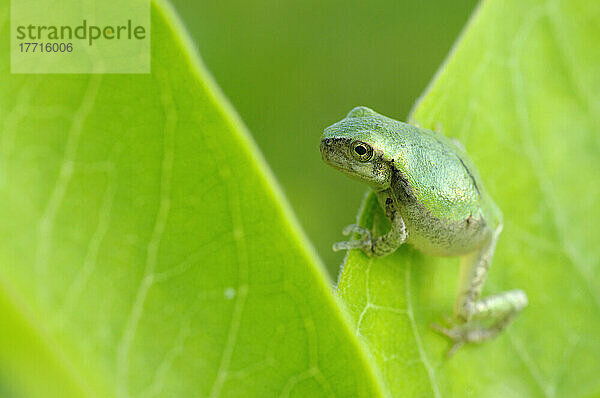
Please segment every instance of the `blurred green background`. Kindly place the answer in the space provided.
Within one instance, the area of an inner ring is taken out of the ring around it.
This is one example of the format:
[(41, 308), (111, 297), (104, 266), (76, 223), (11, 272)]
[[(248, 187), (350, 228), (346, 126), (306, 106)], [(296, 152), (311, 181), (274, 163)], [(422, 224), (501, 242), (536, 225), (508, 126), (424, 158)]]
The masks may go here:
[(341, 231), (344, 226), (353, 222), (367, 188), (322, 164), (318, 147), (323, 128), (342, 118), (354, 106), (365, 105), (396, 119), (405, 120), (414, 102), (421, 94), (452, 46), (476, 5), (476, 0), (400, 1), (396, 0), (360, 1), (317, 0), (296, 1), (258, 0), (208, 1), (173, 0), (174, 5), (191, 34), (205, 63), (248, 127), (285, 192), (299, 220), (335, 280), (344, 254), (331, 251), (331, 244), (342, 239)]

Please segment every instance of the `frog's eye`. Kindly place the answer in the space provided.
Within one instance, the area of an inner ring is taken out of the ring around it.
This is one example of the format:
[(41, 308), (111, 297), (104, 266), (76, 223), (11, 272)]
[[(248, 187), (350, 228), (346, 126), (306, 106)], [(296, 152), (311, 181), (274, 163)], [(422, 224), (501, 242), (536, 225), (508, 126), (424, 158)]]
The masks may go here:
[(353, 141), (351, 144), (351, 152), (354, 157), (358, 160), (362, 162), (366, 162), (372, 159), (373, 155), (373, 150), (371, 146), (361, 141)]

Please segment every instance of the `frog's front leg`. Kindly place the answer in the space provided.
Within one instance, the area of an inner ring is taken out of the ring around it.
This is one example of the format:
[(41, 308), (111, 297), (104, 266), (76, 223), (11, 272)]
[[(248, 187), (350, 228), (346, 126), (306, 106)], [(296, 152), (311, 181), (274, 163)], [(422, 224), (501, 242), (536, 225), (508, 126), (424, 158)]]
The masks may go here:
[(513, 290), (497, 294), (484, 298), (480, 298), (482, 289), (489, 269), (495, 248), (496, 242), (501, 230), (500, 226), (484, 246), (472, 254), (464, 257), (461, 262), (459, 289), (455, 305), (454, 313), (460, 324), (447, 328), (433, 325), (434, 329), (452, 340), (454, 344), (447, 355), (452, 355), (456, 350), (466, 343), (480, 343), (494, 338), (511, 323), (514, 318), (527, 304), (527, 297), (522, 290)]
[(378, 193), (377, 195), (380, 203), (385, 210), (386, 215), (391, 223), (391, 229), (385, 234), (373, 239), (371, 230), (354, 224), (348, 226), (343, 230), (343, 234), (348, 235), (356, 233), (362, 236), (359, 239), (336, 243), (332, 246), (334, 251), (353, 249), (360, 248), (369, 256), (385, 256), (395, 251), (400, 245), (406, 241), (407, 235), (405, 224), (389, 191), (387, 190)]

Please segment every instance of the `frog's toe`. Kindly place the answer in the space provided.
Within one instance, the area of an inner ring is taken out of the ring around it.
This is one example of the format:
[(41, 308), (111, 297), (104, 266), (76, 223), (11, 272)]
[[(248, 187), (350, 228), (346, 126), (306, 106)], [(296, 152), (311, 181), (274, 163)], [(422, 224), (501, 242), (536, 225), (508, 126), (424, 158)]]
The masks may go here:
[(450, 340), (452, 344), (446, 353), (446, 355), (448, 358), (454, 355), (458, 349), (459, 349), (466, 343), (470, 342), (469, 338), (468, 329), (462, 325), (454, 326), (454, 321), (446, 319), (446, 322), (453, 326), (445, 327), (435, 323), (430, 325), (430, 326), (434, 331)]
[(432, 323), (430, 326), (430, 328), (434, 330), (436, 332), (446, 337), (451, 338), (451, 329), (436, 323)]
[(333, 250), (337, 251), (355, 249), (361, 249), (369, 254), (372, 249), (372, 234), (370, 230), (366, 228), (360, 226), (356, 224), (352, 224), (345, 227), (342, 234), (347, 235), (355, 234), (359, 235), (359, 239), (353, 239), (349, 241), (342, 242), (338, 242), (333, 245)]
[(446, 353), (446, 357), (449, 358), (453, 356), (465, 343), (464, 341), (454, 341), (452, 345), (448, 350)]
[(334, 243), (333, 248), (334, 251), (348, 250), (353, 249), (361, 249), (370, 248), (371, 246), (371, 242), (369, 239), (365, 240), (360, 239), (362, 240), (354, 240)]
[(346, 236), (355, 233), (360, 235), (362, 239), (361, 240), (365, 239), (371, 240), (371, 231), (368, 229), (360, 226), (356, 224), (350, 224), (343, 229), (342, 233)]
[(355, 248), (357, 248), (357, 246), (355, 246), (356, 241), (345, 241), (341, 242), (337, 242), (332, 245), (333, 251), (338, 251), (347, 250)]
[(460, 322), (455, 319), (454, 317), (446, 315), (446, 316), (443, 317), (443, 321), (446, 326), (451, 328), (460, 325)]

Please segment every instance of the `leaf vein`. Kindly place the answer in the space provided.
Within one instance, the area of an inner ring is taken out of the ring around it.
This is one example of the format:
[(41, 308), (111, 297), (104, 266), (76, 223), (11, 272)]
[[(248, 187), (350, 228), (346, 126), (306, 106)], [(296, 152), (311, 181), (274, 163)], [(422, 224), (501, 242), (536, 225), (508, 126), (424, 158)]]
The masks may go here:
[(95, 269), (101, 244), (109, 229), (110, 221), (110, 215), (116, 192), (116, 170), (112, 163), (106, 162), (99, 166), (108, 176), (108, 180), (107, 187), (103, 196), (97, 225), (93, 233), (84, 256), (83, 265), (77, 273), (70, 287), (68, 288), (62, 305), (55, 316), (54, 322), (57, 327), (62, 327), (67, 315), (71, 313), (73, 307), (83, 292), (88, 281)]
[(161, 241), (167, 222), (170, 209), (170, 201), (174, 154), (174, 141), (177, 124), (177, 113), (171, 91), (166, 79), (166, 75), (163, 71), (161, 80), (165, 82), (162, 88), (161, 98), (166, 116), (164, 135), (164, 147), (161, 165), (160, 188), (160, 195), (157, 213), (151, 237), (146, 250), (146, 259), (143, 276), (135, 298), (123, 332), (117, 348), (117, 358), (116, 369), (117, 373), (116, 388), (116, 396), (121, 397), (128, 397), (128, 372), (130, 351), (137, 331), (137, 327), (142, 316), (146, 297), (154, 282), (154, 273), (158, 259), (158, 253)]
[(39, 299), (43, 300), (47, 293), (47, 278), (49, 254), (52, 247), (52, 234), (56, 217), (74, 171), (74, 163), (85, 121), (92, 109), (101, 83), (101, 74), (95, 74), (90, 79), (79, 108), (74, 113), (69, 131), (61, 165), (58, 173), (57, 180), (46, 204), (38, 225), (38, 244), (35, 257), (34, 272), (36, 276), (36, 289)]
[[(228, 185), (229, 191), (229, 195), (228, 199), (232, 221), (232, 232), (235, 244), (238, 267), (238, 294), (236, 295), (229, 328), (225, 344), (215, 379), (209, 393), (209, 398), (215, 398), (219, 396), (227, 377), (227, 370), (230, 365), (233, 353), (239, 332), (243, 311), (246, 303), (249, 290), (248, 279), (249, 281), (249, 263), (246, 245), (241, 205), (239, 196), (238, 187)], [(226, 162), (220, 162), (221, 164), (219, 171), (222, 178), (226, 183), (231, 179), (232, 173)]]
[(410, 286), (411, 276), (411, 271), (412, 263), (408, 262), (406, 268), (406, 284), (405, 288), (407, 305), (407, 312), (410, 323), (411, 329), (415, 339), (419, 355), (428, 375), (434, 397), (440, 398), (441, 394), (435, 376), (435, 372), (428, 359), (423, 346), (420, 335), (417, 328), (414, 315), (412, 301)]
[(584, 281), (588, 291), (592, 298), (596, 308), (600, 311), (600, 296), (592, 284), (593, 278), (591, 270), (586, 269), (578, 251), (570, 241), (566, 229), (565, 217), (562, 213), (555, 197), (551, 179), (543, 170), (536, 147), (530, 134), (531, 128), (530, 118), (525, 98), (524, 80), (520, 69), (519, 54), (524, 42), (528, 37), (535, 24), (544, 16), (547, 10), (545, 7), (539, 7), (532, 11), (516, 35), (513, 44), (509, 63), (512, 77), (512, 87), (515, 99), (516, 114), (521, 125), (520, 134), (523, 141), (524, 153), (529, 161), (540, 190), (551, 210), (553, 221), (559, 233), (560, 243), (572, 266)]

